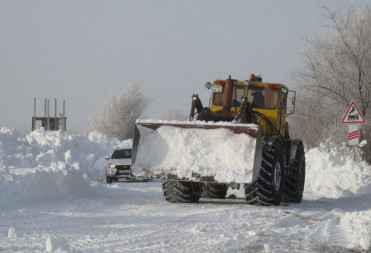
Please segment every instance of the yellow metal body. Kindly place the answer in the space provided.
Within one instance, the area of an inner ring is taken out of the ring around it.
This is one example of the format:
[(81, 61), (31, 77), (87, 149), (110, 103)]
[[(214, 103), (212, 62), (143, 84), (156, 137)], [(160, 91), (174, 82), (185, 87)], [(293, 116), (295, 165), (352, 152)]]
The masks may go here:
[[(250, 93), (249, 90), (260, 89), (264, 89), (266, 93), (271, 95), (265, 97), (265, 103), (271, 105), (264, 107), (259, 108), (257, 107), (252, 109), (265, 115), (279, 132), (280, 136), (284, 136), (285, 132), (286, 112), (287, 104), (287, 95), (288, 89), (285, 85), (276, 83), (255, 82), (251, 81), (241, 81), (235, 80), (233, 87), (233, 94), (238, 93), (240, 96), (243, 92), (243, 96), (247, 96), (249, 102)], [(222, 83), (226, 80), (215, 80), (213, 86), (213, 90), (209, 102), (209, 108), (214, 112), (222, 110), (223, 108), (222, 104), (216, 98), (220, 94), (224, 92)], [(258, 117), (258, 121), (262, 134), (270, 135), (277, 133), (273, 133), (271, 128), (266, 121)], [(237, 102), (237, 104), (231, 106), (231, 111), (237, 113), (241, 110), (241, 106)], [(237, 100), (242, 98), (236, 96)]]

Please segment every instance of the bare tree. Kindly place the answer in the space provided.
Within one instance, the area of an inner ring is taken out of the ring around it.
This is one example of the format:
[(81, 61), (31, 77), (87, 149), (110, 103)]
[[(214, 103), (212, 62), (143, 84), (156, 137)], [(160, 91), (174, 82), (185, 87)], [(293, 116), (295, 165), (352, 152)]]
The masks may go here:
[(371, 15), (369, 7), (357, 10), (352, 6), (345, 13), (340, 10), (332, 11), (326, 7), (322, 7), (325, 11), (324, 15), (329, 21), (331, 25), (325, 26), (328, 28), (325, 36), (308, 38), (306, 40), (306, 49), (304, 53), (305, 59), (303, 70), (298, 73), (302, 79), (303, 83), (318, 95), (322, 97), (327, 97), (331, 103), (335, 103), (339, 105), (349, 105), (351, 101), (356, 101), (365, 116), (367, 114), (367, 110), (371, 105)]
[(136, 120), (140, 117), (147, 107), (150, 101), (144, 96), (140, 90), (140, 86), (136, 83), (130, 83), (126, 89), (120, 95), (110, 97), (102, 106), (98, 115), (92, 120), (90, 130), (96, 130), (111, 137), (115, 137), (120, 140), (123, 140), (131, 138)]
[[(303, 98), (297, 109), (296, 120), (296, 127), (302, 129), (304, 133), (304, 137), (310, 145), (318, 145), (320, 141), (328, 139), (340, 142), (344, 140), (346, 128), (340, 128), (339, 122), (351, 100), (356, 102), (364, 116), (368, 117), (371, 106), (371, 14), (368, 6), (357, 10), (352, 4), (348, 9), (332, 10), (323, 6), (324, 14), (329, 23), (325, 27), (326, 32), (323, 36), (309, 37), (305, 39), (305, 49), (303, 53), (304, 59), (302, 68), (296, 72), (300, 86), (299, 95)], [(363, 138), (371, 139), (368, 135)]]

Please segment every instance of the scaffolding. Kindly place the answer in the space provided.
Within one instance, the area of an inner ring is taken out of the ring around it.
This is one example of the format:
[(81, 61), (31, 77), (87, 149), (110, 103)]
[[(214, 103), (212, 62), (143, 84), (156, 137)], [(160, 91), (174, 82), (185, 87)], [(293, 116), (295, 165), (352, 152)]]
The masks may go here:
[(54, 113), (54, 117), (50, 117), (50, 100), (45, 98), (44, 105), (44, 115), (45, 116), (41, 117), (36, 116), (36, 98), (34, 98), (34, 115), (32, 118), (32, 130), (33, 132), (36, 128), (37, 122), (41, 122), (41, 127), (42, 127), (46, 130), (50, 130), (57, 131), (59, 130), (66, 131), (66, 121), (67, 119), (65, 115), (65, 100), (63, 100), (63, 114), (62, 112), (58, 118), (57, 115), (57, 99), (54, 100), (54, 109), (55, 107)]

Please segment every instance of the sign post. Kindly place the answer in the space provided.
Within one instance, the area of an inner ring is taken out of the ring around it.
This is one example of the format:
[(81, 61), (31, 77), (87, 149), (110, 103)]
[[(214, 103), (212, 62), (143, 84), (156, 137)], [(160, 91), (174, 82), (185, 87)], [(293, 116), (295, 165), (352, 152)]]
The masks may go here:
[(347, 110), (341, 122), (341, 124), (348, 124), (348, 141), (350, 146), (353, 146), (353, 160), (355, 160), (355, 147), (359, 145), (359, 124), (363, 124), (367, 122), (357, 106), (354, 101), (352, 101)]

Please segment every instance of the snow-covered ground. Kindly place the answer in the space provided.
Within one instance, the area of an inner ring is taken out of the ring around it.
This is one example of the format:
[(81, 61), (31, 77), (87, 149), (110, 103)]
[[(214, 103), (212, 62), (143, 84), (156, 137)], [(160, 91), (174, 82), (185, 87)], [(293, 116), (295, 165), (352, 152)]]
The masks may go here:
[(0, 132), (0, 252), (183, 252), (358, 252), (371, 251), (371, 167), (367, 164), (352, 161), (349, 153), (345, 148), (324, 152), (314, 149), (307, 151), (306, 156), (307, 171), (304, 198), (301, 204), (282, 205), (277, 207), (259, 207), (247, 205), (244, 201), (242, 191), (228, 191), (242, 198), (221, 200), (201, 199), (199, 203), (191, 204), (177, 204), (167, 203), (162, 196), (161, 183), (156, 181), (145, 183), (115, 183), (110, 185), (104, 184), (104, 156), (109, 154), (116, 146), (130, 146), (131, 142), (120, 142), (97, 133), (91, 133), (88, 137), (61, 132), (34, 131), (29, 135), (23, 136), (14, 130), (2, 128)]

